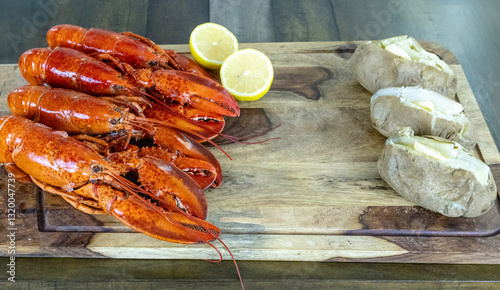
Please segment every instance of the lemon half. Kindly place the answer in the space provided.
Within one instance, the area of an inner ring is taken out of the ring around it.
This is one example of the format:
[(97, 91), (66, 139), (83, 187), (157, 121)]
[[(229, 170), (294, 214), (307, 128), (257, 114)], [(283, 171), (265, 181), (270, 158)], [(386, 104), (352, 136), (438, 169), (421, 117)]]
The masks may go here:
[(259, 99), (266, 94), (269, 90), (273, 81), (274, 73), (272, 64), (268, 57), (262, 52), (252, 49), (243, 49), (232, 54), (225, 60), (220, 70), (221, 82), (224, 87), (239, 101), (251, 101)]
[(191, 53), (196, 61), (202, 66), (209, 69), (216, 69), (220, 68), (224, 60), (230, 55), (238, 50), (238, 42), (235, 36), (227, 29), (221, 25), (213, 23), (205, 23), (196, 27), (191, 33), (189, 42)]

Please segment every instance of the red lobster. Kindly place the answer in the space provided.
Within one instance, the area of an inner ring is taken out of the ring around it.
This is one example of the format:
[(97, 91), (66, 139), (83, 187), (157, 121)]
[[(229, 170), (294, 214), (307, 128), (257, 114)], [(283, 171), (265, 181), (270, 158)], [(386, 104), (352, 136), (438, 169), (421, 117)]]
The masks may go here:
[(47, 33), (47, 41), (50, 48), (61, 47), (66, 47), (78, 50), (90, 55), (101, 54), (106, 54), (111, 56), (136, 68), (159, 69), (168, 69), (172, 68), (197, 74), (211, 78), (211, 75), (204, 70), (194, 61), (182, 55), (176, 53), (172, 50), (164, 50), (157, 45), (151, 40), (131, 32), (126, 32), (118, 33), (107, 30), (93, 28), (87, 29), (78, 26), (66, 24), (53, 26)]
[[(215, 248), (210, 242), (216, 239), (227, 249), (233, 260), (243, 289), (243, 282), (235, 260), (228, 248), (219, 238), (220, 230), (214, 225), (206, 221), (207, 205), (203, 191), (182, 171), (157, 158), (134, 156), (131, 152), (115, 153), (109, 156), (111, 161), (107, 161), (90, 147), (68, 136), (65, 132), (53, 130), (45, 126), (24, 118), (10, 115), (0, 117), (0, 162), (4, 164), (8, 173), (13, 173), (18, 181), (27, 182), (32, 181), (45, 191), (61, 196), (77, 209), (90, 214), (105, 214), (112, 215), (130, 228), (157, 239), (183, 244), (206, 243)], [(136, 182), (130, 181), (123, 176), (131, 173), (136, 175)]]
[[(173, 70), (156, 70), (144, 69), (134, 70), (125, 63), (114, 62), (126, 73), (122, 74), (110, 66), (76, 50), (58, 47), (54, 49), (44, 48), (31, 49), (22, 54), (19, 61), (19, 68), (23, 77), (32, 85), (47, 84), (53, 87), (71, 89), (98, 96), (107, 95), (115, 96), (120, 95), (147, 96), (155, 100), (173, 100), (185, 105), (190, 105), (201, 110), (218, 114), (230, 116), (238, 116), (240, 112), (236, 101), (227, 90), (211, 79), (190, 73)], [(143, 90), (148, 90), (147, 94)]]
[[(207, 212), (207, 204), (203, 191), (185, 173), (163, 161), (152, 157), (137, 157), (129, 152), (112, 154), (109, 162), (91, 148), (68, 136), (65, 132), (53, 130), (45, 126), (18, 116), (2, 116), (0, 120), (0, 162), (5, 164), (7, 171), (14, 173), (17, 177), (24, 173), (24, 178), (18, 179), (25, 181), (32, 180), (45, 191), (61, 196), (76, 208), (85, 212), (94, 214), (103, 213), (112, 215), (131, 228), (158, 239), (179, 243), (193, 243), (208, 242), (217, 238), (220, 232), (218, 228), (204, 220)], [(125, 178), (125, 174), (137, 174), (137, 184)]]
[[(113, 132), (123, 132), (128, 139), (123, 147), (127, 147), (131, 136), (151, 139), (155, 142), (153, 147), (135, 148), (140, 156), (153, 156), (172, 163), (189, 174), (197, 182), (200, 187), (205, 188), (211, 185), (218, 187), (222, 181), (222, 171), (219, 163), (209, 150), (188, 136), (176, 130), (171, 129), (168, 123), (160, 122), (152, 119), (137, 117), (126, 108), (121, 108), (102, 99), (78, 92), (64, 89), (51, 88), (44, 86), (36, 86), (28, 85), (13, 90), (9, 95), (7, 101), (10, 111), (15, 115), (30, 119), (48, 126), (56, 130), (61, 130), (71, 134), (109, 134)], [(103, 140), (83, 135), (76, 135), (77, 139), (90, 141), (99, 145), (103, 145)], [(104, 152), (110, 146), (104, 143)]]

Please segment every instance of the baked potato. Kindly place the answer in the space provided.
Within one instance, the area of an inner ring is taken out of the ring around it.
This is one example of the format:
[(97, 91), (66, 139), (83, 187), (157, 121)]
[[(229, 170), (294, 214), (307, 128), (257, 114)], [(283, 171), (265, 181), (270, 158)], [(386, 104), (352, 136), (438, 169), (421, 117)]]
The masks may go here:
[(373, 125), (380, 133), (389, 138), (396, 137), (400, 135), (399, 131), (405, 127), (411, 128), (416, 136), (429, 135), (442, 137), (459, 143), (466, 148), (470, 150), (475, 144), (475, 132), (468, 117), (463, 113), (464, 108), (461, 104), (445, 97), (435, 92), (418, 87), (400, 87), (398, 88), (387, 88), (381, 89), (375, 93), (371, 99), (371, 120)]
[(457, 85), (457, 79), (455, 74), (451, 68), (436, 55), (425, 50), (421, 46), (415, 39), (407, 36), (399, 36), (378, 41), (371, 41), (358, 46), (356, 50), (350, 59), (351, 70), (353, 75), (363, 87), (373, 94), (381, 88), (409, 86), (420, 86), (426, 89), (434, 91), (449, 98), (454, 99)]
[(490, 169), (485, 163), (473, 156), (459, 144), (439, 137), (421, 137), (408, 134), (399, 137), (388, 139), (377, 163), (378, 170), (382, 178), (398, 193), (405, 198), (425, 208), (450, 217), (476, 217), (482, 215), (492, 208), (497, 196), (497, 189)]

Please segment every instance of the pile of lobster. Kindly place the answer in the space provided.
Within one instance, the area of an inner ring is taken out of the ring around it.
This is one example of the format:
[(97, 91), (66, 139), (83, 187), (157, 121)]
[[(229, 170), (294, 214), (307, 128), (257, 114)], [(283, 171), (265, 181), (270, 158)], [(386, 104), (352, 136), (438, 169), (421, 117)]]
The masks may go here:
[(155, 238), (176, 243), (207, 243), (219, 237), (220, 229), (206, 221), (207, 203), (203, 189), (220, 186), (222, 179), (221, 167), (213, 154), (200, 143), (220, 135), (224, 125), (224, 116), (239, 116), (239, 105), (224, 88), (192, 60), (169, 50), (164, 50), (148, 39), (128, 32), (119, 33), (98, 29), (87, 29), (70, 25), (58, 25), (48, 30), (47, 39), (50, 48), (36, 48), (24, 52), (19, 60), (19, 69), (29, 85), (14, 89), (7, 98), (12, 115), (0, 117), (0, 162), (4, 163), (7, 171), (15, 174), (18, 181), (33, 182), (45, 191), (59, 195), (77, 209), (90, 214), (110, 214), (133, 229)]

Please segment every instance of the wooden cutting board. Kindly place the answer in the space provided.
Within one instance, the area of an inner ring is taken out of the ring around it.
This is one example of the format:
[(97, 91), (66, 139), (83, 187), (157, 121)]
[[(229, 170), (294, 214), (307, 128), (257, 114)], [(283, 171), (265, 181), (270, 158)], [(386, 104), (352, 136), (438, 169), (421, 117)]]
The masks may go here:
[[(234, 160), (229, 160), (220, 151), (211, 148), (221, 164), (224, 174), (223, 186), (206, 191), (209, 208), (208, 220), (222, 229), (221, 237), (238, 260), (341, 261), (464, 263), (500, 263), (500, 206), (498, 202), (492, 210), (478, 218), (450, 218), (425, 210), (402, 198), (381, 179), (376, 168), (376, 162), (386, 139), (372, 127), (369, 116), (370, 93), (363, 89), (351, 76), (348, 61), (359, 42), (312, 42), (308, 43), (265, 43), (240, 45), (261, 50), (269, 56), (275, 68), (275, 79), (270, 92), (260, 101), (241, 103), (241, 117), (228, 119), (225, 133), (238, 136), (251, 136), (281, 124), (261, 139), (279, 137), (280, 139), (252, 145), (231, 143), (223, 139), (217, 140)], [(79, 212), (59, 197), (42, 192), (34, 186), (17, 184), (15, 205), (18, 210), (15, 221), (16, 256), (97, 257), (182, 259), (218, 259), (217, 253), (207, 245), (180, 245), (160, 241), (132, 231), (109, 216), (92, 216)], [(458, 76), (457, 100), (464, 105), (466, 113), (479, 131), (479, 141), (474, 153), (492, 167), (496, 180), (500, 182), (500, 156), (461, 67), (453, 54), (445, 48), (435, 43), (423, 43), (425, 48), (436, 53), (452, 66)], [(7, 115), (6, 97), (11, 90), (25, 83), (15, 65), (0, 65), (0, 112)], [(2, 255), (7, 256), (8, 246), (4, 232), (13, 231), (3, 222), (0, 248)], [(3, 168), (0, 174), (0, 191), (6, 193), (8, 180)], [(190, 53), (187, 45), (167, 46), (181, 53)], [(0, 195), (1, 210), (7, 209), (6, 195)]]

